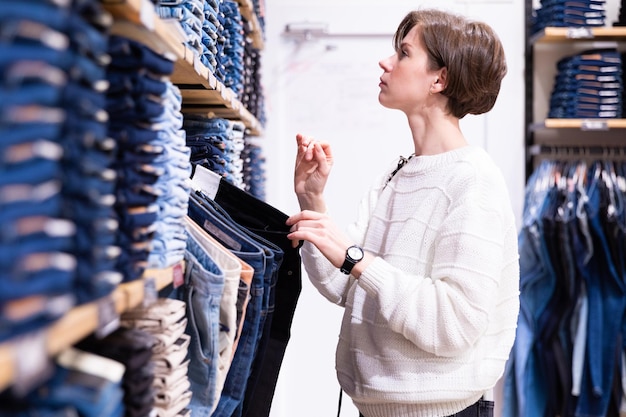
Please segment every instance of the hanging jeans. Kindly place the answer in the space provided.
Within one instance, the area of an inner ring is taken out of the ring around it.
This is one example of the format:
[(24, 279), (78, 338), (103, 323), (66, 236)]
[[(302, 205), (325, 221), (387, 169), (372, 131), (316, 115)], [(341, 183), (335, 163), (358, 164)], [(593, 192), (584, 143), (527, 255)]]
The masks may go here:
[(219, 400), (217, 409), (211, 414), (211, 409), (202, 404), (198, 404), (194, 396), (191, 404), (194, 415), (201, 416), (213, 415), (217, 416), (230, 417), (239, 404), (243, 399), (246, 381), (249, 375), (254, 357), (262, 312), (264, 292), (264, 287), (268, 255), (265, 249), (243, 233), (236, 225), (230, 224), (202, 197), (191, 193), (189, 204), (189, 217), (202, 227), (226, 247), (235, 255), (250, 265), (255, 270), (250, 290), (250, 299), (248, 303), (243, 329)]

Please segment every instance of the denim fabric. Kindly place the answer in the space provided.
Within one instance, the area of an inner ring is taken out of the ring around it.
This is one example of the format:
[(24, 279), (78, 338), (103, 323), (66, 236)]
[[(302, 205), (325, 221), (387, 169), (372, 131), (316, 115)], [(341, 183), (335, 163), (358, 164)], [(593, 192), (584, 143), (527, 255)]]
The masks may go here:
[(233, 220), (257, 235), (263, 237), (277, 247), (274, 265), (275, 270), (270, 297), (269, 312), (264, 334), (262, 348), (256, 358), (248, 386), (241, 416), (268, 416), (283, 357), (290, 338), (290, 328), (301, 289), (301, 260), (298, 248), (293, 248), (290, 240), (285, 237), (290, 232), (285, 223), (287, 215), (222, 179), (215, 197), (215, 202), (226, 211)]
[(623, 112), (623, 104), (622, 97), (624, 89), (622, 77), (622, 66), (621, 57), (617, 50), (608, 48), (585, 51), (579, 54), (562, 58), (557, 64), (558, 73), (556, 77), (550, 100), (549, 117), (560, 118), (616, 118), (621, 116)]
[[(558, 164), (544, 160), (529, 179), (524, 210), (524, 225), (520, 233), (521, 311), (514, 347), (505, 371), (503, 416), (564, 415), (602, 416), (615, 414), (622, 395), (614, 389), (620, 385), (623, 319), (626, 308), (623, 253), (624, 247), (624, 163), (596, 162), (590, 165), (574, 162)], [(543, 292), (531, 293), (526, 286), (530, 268), (541, 269), (546, 266), (536, 249), (527, 243), (535, 238), (528, 227), (537, 213), (541, 214), (541, 229), (537, 229), (540, 244), (545, 248), (551, 266), (557, 291), (550, 291), (548, 300)], [(535, 305), (538, 301), (546, 307), (537, 315)], [(541, 210), (536, 210), (542, 201)]]
[(119, 36), (112, 36), (109, 43), (109, 50), (112, 60), (106, 75), (113, 86), (107, 93), (107, 110), (112, 118), (108, 132), (119, 144), (118, 156), (114, 166), (118, 175), (115, 210), (121, 226), (117, 244), (123, 249), (117, 267), (124, 275), (124, 281), (137, 280), (148, 267), (163, 268), (176, 263), (184, 258), (184, 232), (180, 221), (185, 214), (189, 189), (183, 183), (190, 173), (189, 152), (184, 145), (184, 135), (181, 131), (181, 96), (176, 86), (161, 77), (172, 73), (175, 64), (170, 58), (159, 54), (139, 42)]
[(242, 188), (244, 181), (242, 153), (244, 146), (244, 125), (240, 122), (235, 122), (224, 119), (211, 119), (196, 115), (186, 115), (183, 124), (187, 132), (187, 145), (191, 150), (191, 160), (193, 164), (200, 165), (220, 175), (237, 187)]
[(124, 391), (124, 405), (127, 415), (146, 416), (150, 413), (142, 410), (151, 410), (154, 406), (154, 400), (155, 392), (152, 386), (155, 379), (154, 367), (152, 362), (153, 350), (156, 344), (155, 337), (146, 331), (134, 328), (120, 327), (103, 339), (91, 336), (78, 343), (76, 348), (112, 359), (124, 365), (125, 369), (122, 384)]
[(220, 323), (218, 364), (216, 368), (216, 393), (221, 393), (231, 362), (235, 346), (235, 340), (237, 336), (239, 323), (237, 313), (237, 307), (239, 284), (242, 271), (242, 264), (240, 260), (207, 233), (198, 225), (187, 216), (185, 220), (186, 231), (197, 240), (205, 251), (214, 259), (224, 273), (224, 290), (220, 302), (219, 324)]
[(626, 306), (624, 277), (619, 275), (612, 257), (605, 228), (608, 192), (605, 182), (595, 174), (602, 169), (597, 163), (590, 171), (588, 194), (587, 214), (591, 228), (595, 251), (588, 265), (587, 288), (589, 295), (589, 332), (587, 342), (588, 355), (587, 362), (587, 372), (583, 372), (582, 389), (576, 411), (581, 414), (592, 416), (605, 416), (611, 397), (611, 388), (617, 361), (621, 360), (621, 355), (617, 354), (617, 349), (621, 349), (620, 336), (619, 332), (621, 325), (614, 317), (623, 317)]
[(537, 32), (546, 27), (551, 26), (561, 27), (604, 26), (606, 17), (604, 0), (540, 0), (541, 7), (535, 10), (533, 18), (533, 31)]
[(192, 410), (198, 410), (198, 414), (208, 414), (203, 410), (214, 409), (218, 396), (217, 383), (217, 366), (219, 357), (220, 303), (224, 288), (224, 273), (197, 240), (189, 233), (185, 258), (187, 263), (186, 267), (185, 300), (187, 302), (189, 322), (188, 332), (191, 336), (191, 347), (190, 352), (191, 364), (188, 374), (191, 383), (192, 397), (190, 406)]
[[(31, 407), (44, 410), (62, 407), (70, 407), (75, 409), (79, 415), (87, 417), (122, 417), (124, 413), (123, 398), (124, 393), (121, 384), (121, 374), (114, 380), (98, 375), (92, 374), (87, 370), (73, 369), (56, 364), (54, 376), (42, 386), (32, 391), (26, 398), (27, 404)], [(27, 415), (35, 415), (36, 411), (31, 409)], [(109, 364), (114, 362), (107, 359)], [(118, 362), (116, 366), (121, 366)]]
[(153, 168), (163, 171), (152, 185), (159, 195), (157, 202), (159, 209), (158, 218), (155, 224), (155, 233), (152, 238), (153, 249), (148, 259), (149, 267), (164, 268), (182, 260), (184, 253), (184, 231), (183, 220), (187, 213), (190, 188), (185, 182), (191, 175), (190, 149), (185, 146), (185, 133), (182, 129), (182, 115), (180, 111), (182, 100), (179, 89), (168, 81), (166, 90), (162, 95), (165, 105), (165, 110), (158, 123), (162, 133), (151, 145), (163, 147), (163, 151), (154, 157), (152, 164)]
[(544, 161), (531, 175), (526, 186), (522, 227), (518, 239), (520, 258), (520, 309), (515, 342), (505, 372), (505, 383), (503, 417), (531, 417), (542, 415), (547, 405), (548, 388), (542, 375), (539, 359), (534, 348), (539, 328), (538, 320), (546, 308), (555, 289), (554, 271), (542, 238), (542, 223), (539, 219), (549, 198), (548, 188), (540, 186), (554, 166), (548, 161)]
[[(0, 69), (6, 76), (0, 84), (3, 100), (0, 104), (0, 133), (3, 139), (1, 171), (0, 229), (11, 231), (6, 221), (32, 232), (14, 234), (12, 238), (2, 241), (0, 251), (4, 256), (15, 255), (10, 268), (3, 268), (0, 285), (10, 284), (12, 291), (1, 291), (5, 297), (26, 297), (47, 294), (56, 296), (70, 291), (77, 303), (81, 303), (109, 294), (120, 281), (111, 268), (118, 249), (113, 246), (114, 227), (106, 226), (108, 220), (114, 221), (114, 214), (111, 207), (115, 177), (110, 169), (114, 144), (106, 135), (105, 89), (107, 85), (105, 67), (110, 58), (107, 53), (108, 29), (112, 21), (99, 2), (86, 0), (72, 5), (52, 2), (0, 2), (0, 39)], [(55, 225), (44, 233), (35, 233), (42, 218), (46, 218), (46, 224)], [(59, 228), (62, 219), (71, 219), (72, 226)], [(29, 159), (22, 156), (26, 150), (32, 155)]]
[(243, 24), (243, 20), (237, 2), (230, 0), (224, 0), (220, 6), (220, 11), (224, 17), (224, 28), (223, 35), (225, 39), (223, 50), (223, 58), (219, 61), (224, 67), (224, 85), (232, 90), (238, 98), (242, 96), (244, 85), (243, 86), (244, 68), (244, 48), (245, 44)]
[(187, 37), (186, 45), (199, 56), (201, 56), (203, 52), (202, 39), (202, 10), (197, 4), (195, 8), (200, 11), (199, 15), (194, 13), (190, 8), (194, 8), (193, 2), (186, 0), (177, 5), (161, 5), (157, 7), (156, 11), (161, 18), (168, 19), (175, 19), (179, 21), (182, 30), (186, 33)]
[(230, 417), (234, 411), (243, 399), (246, 381), (249, 376), (257, 344), (258, 336), (261, 330), (259, 326), (261, 318), (264, 296), (264, 285), (266, 273), (267, 255), (265, 250), (249, 237), (235, 225), (231, 224), (207, 202), (205, 198), (193, 193), (190, 198), (189, 205), (189, 217), (238, 257), (253, 267), (254, 273), (244, 325), (235, 354), (232, 361), (217, 407), (213, 412), (208, 408), (199, 406), (194, 413), (203, 416), (208, 415)]

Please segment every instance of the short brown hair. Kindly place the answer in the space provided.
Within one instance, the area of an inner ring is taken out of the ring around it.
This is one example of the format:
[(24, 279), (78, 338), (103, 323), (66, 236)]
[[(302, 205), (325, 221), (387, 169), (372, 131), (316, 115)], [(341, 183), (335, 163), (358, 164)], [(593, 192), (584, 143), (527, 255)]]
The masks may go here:
[(501, 42), (492, 28), (484, 23), (467, 19), (459, 15), (433, 9), (424, 9), (409, 12), (400, 24), (393, 38), (394, 48), (399, 51), (402, 41), (413, 27), (418, 26), (420, 35), (430, 58), (431, 69), (435, 70), (446, 67), (448, 74), (446, 84), (442, 92), (448, 99), (448, 109), (456, 118), (461, 118), (468, 114), (482, 114), (492, 109), (499, 93), (501, 82), (507, 71), (505, 56)]

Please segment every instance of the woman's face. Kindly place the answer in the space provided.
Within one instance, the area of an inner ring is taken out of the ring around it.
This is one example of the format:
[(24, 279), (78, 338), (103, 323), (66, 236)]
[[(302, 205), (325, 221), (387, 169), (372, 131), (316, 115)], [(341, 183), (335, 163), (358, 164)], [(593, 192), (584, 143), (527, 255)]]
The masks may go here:
[(393, 55), (380, 61), (379, 65), (384, 72), (380, 79), (379, 103), (388, 108), (401, 110), (408, 114), (419, 111), (429, 104), (429, 90), (438, 78), (438, 71), (429, 69), (428, 55), (419, 35), (418, 26), (412, 28), (402, 41), (400, 49)]

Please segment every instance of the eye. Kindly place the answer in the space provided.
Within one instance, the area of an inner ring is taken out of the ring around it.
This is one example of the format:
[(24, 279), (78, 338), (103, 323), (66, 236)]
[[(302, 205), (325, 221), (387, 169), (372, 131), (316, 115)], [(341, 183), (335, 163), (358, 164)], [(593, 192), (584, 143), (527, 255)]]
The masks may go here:
[(398, 56), (401, 58), (410, 56), (408, 54), (408, 53), (405, 49), (402, 49), (398, 50)]

